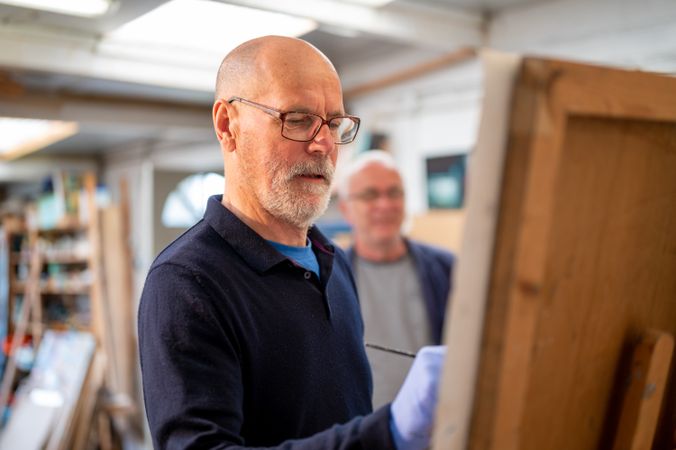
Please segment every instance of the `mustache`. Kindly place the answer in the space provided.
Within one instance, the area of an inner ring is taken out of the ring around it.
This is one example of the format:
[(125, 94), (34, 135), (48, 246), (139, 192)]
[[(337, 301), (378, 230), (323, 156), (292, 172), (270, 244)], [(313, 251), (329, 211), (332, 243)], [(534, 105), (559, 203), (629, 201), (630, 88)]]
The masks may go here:
[(287, 174), (288, 180), (290, 180), (299, 175), (308, 176), (321, 176), (329, 184), (332, 182), (335, 170), (332, 164), (325, 157), (320, 159), (312, 159), (299, 162), (291, 166), (288, 170)]

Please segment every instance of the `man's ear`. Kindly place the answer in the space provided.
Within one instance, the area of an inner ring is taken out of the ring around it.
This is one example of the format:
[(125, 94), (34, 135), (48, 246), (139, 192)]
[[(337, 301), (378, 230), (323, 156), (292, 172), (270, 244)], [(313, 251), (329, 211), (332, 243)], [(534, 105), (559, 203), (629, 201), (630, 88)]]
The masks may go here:
[(233, 131), (233, 121), (231, 120), (230, 113), (232, 109), (226, 101), (222, 99), (217, 99), (214, 103), (212, 110), (212, 116), (213, 124), (216, 135), (221, 147), (225, 151), (234, 151), (236, 147), (235, 142), (235, 137)]

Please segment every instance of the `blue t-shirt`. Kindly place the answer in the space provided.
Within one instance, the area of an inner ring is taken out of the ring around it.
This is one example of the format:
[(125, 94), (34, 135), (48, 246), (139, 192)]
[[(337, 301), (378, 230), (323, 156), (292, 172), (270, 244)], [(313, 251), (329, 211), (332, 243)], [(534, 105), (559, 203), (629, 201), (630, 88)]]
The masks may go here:
[(311, 240), (307, 239), (307, 245), (302, 247), (290, 246), (268, 240), (266, 241), (269, 243), (277, 250), (303, 267), (315, 273), (319, 279), (320, 276), (318, 259), (312, 250)]

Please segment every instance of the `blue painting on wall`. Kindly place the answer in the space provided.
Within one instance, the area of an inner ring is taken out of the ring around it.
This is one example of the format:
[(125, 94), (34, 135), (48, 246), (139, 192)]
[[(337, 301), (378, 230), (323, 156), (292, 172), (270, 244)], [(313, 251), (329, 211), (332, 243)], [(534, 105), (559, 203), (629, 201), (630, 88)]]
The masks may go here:
[(463, 207), (465, 194), (465, 180), (467, 157), (467, 153), (447, 156), (428, 158), (426, 161), (428, 207), (431, 209), (459, 209)]

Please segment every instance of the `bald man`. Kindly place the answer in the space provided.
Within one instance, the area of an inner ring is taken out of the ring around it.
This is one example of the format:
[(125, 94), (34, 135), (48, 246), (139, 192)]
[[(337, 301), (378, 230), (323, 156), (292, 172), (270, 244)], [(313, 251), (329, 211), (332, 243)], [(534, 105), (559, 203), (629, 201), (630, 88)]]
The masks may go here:
[(210, 198), (204, 218), (169, 246), (155, 260), (148, 273), (139, 308), (139, 341), (145, 405), (155, 449), (271, 447), (289, 449), (421, 449), (428, 446), (443, 348), (428, 348), (420, 352), (396, 401), (372, 413), (372, 381), (363, 343), (363, 327), (355, 286), (346, 257), (311, 224), (327, 206), (339, 146), (353, 141), (359, 127), (359, 119), (345, 113), (340, 82), (335, 69), (324, 55), (303, 40), (270, 36), (246, 42), (226, 56), (219, 70), (212, 117), (223, 158), (226, 183), (224, 194)]

